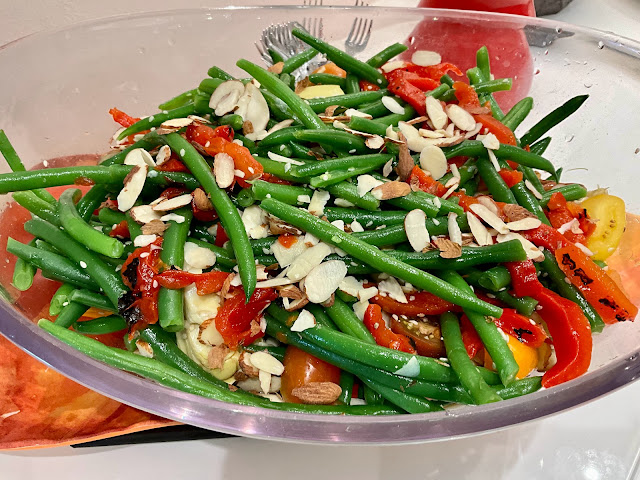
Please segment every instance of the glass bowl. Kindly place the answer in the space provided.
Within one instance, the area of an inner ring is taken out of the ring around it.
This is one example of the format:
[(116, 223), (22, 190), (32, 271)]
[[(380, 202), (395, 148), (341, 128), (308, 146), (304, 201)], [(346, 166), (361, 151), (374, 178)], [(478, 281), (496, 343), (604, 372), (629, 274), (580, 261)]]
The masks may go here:
[[(325, 39), (342, 47), (353, 22), (358, 16), (374, 21), (370, 42), (358, 56), (365, 59), (391, 42), (407, 40), (421, 48), (448, 49), (462, 67), (470, 67), (475, 50), (486, 43), (490, 47), (496, 76), (515, 76), (516, 92), (535, 98), (535, 110), (520, 131), (572, 96), (587, 92), (592, 98), (554, 133), (548, 157), (565, 170), (565, 179), (594, 186), (606, 186), (625, 199), (631, 212), (640, 212), (640, 194), (636, 185), (640, 169), (636, 149), (640, 144), (635, 134), (640, 128), (640, 44), (614, 35), (540, 19), (494, 14), (423, 9), (363, 8), (239, 8), (178, 11), (117, 17), (27, 37), (0, 48), (0, 126), (5, 129), (29, 168), (49, 158), (77, 154), (104, 152), (115, 127), (107, 113), (114, 105), (134, 115), (151, 114), (158, 103), (199, 83), (212, 64), (239, 74), (234, 62), (240, 57), (260, 61), (254, 45), (263, 29), (273, 23), (322, 17)], [(361, 443), (394, 443), (436, 440), (484, 432), (547, 416), (592, 400), (633, 381), (640, 371), (640, 327), (632, 323), (615, 325), (596, 336), (592, 366), (586, 375), (557, 387), (496, 404), (456, 408), (437, 413), (382, 417), (337, 417), (295, 414), (227, 404), (175, 391), (88, 359), (40, 330), (6, 301), (0, 304), (0, 331), (19, 347), (81, 384), (127, 404), (175, 420), (226, 433), (293, 441)], [(503, 102), (514, 103), (507, 95)]]

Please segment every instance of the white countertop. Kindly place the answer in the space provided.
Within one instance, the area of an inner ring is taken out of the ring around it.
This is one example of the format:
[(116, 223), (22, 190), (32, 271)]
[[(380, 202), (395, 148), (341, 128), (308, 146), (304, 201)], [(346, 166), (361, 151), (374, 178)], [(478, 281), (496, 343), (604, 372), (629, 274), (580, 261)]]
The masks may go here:
[[(549, 418), (471, 438), (419, 445), (391, 447), (361, 447), (297, 445), (239, 438), (83, 449), (59, 448), (19, 452), (0, 453), (0, 478), (41, 479), (54, 480), (87, 477), (97, 480), (131, 478), (137, 476), (153, 479), (174, 478), (260, 478), (265, 480), (302, 476), (305, 480), (326, 479), (388, 479), (392, 478), (459, 479), (507, 479), (620, 480), (640, 478), (640, 383), (636, 383), (591, 403)], [(152, 6), (143, 0), (112, 0), (108, 2), (84, 2), (80, 0), (10, 2), (0, 2), (0, 44), (41, 29), (62, 26), (76, 21), (130, 11), (150, 10)], [(568, 8), (552, 18), (611, 31), (630, 37), (637, 37), (640, 18), (640, 0), (575, 0)], [(203, 5), (198, 1), (183, 1), (179, 5), (168, 0), (155, 0), (153, 10)]]

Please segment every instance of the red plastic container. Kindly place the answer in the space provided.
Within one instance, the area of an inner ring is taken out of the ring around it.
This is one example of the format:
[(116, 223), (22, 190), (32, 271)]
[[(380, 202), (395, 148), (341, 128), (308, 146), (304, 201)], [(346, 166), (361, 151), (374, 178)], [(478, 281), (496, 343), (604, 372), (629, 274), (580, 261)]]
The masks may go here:
[(442, 8), (466, 10), (488, 11), (529, 16), (535, 16), (534, 0), (422, 0), (418, 7), (431, 8)]

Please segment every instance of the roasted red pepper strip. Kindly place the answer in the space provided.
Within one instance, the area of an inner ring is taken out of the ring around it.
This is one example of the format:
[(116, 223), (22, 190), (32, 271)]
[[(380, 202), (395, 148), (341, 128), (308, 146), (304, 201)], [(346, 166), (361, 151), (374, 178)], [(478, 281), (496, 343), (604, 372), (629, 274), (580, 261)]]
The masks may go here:
[(403, 69), (407, 71), (413, 72), (423, 77), (430, 78), (434, 80), (440, 81), (441, 77), (447, 73), (452, 72), (458, 76), (464, 76), (463, 72), (455, 65), (450, 63), (442, 63), (430, 66), (421, 66), (410, 63), (408, 63)]
[(226, 272), (214, 271), (198, 274), (177, 270), (167, 270), (155, 277), (161, 286), (170, 289), (179, 289), (184, 288), (195, 282), (198, 295), (205, 295), (219, 292), (222, 288), (225, 281), (230, 274)]
[(477, 123), (481, 123), (483, 126), (482, 133), (486, 128), (491, 133), (493, 133), (501, 143), (511, 145), (516, 145), (516, 138), (512, 131), (501, 122), (488, 114), (477, 114), (473, 116)]
[[(444, 195), (448, 190), (444, 185), (434, 179), (417, 166), (415, 166), (407, 179), (408, 184), (417, 186), (421, 190), (440, 197)], [(452, 195), (459, 198), (459, 205), (467, 212), (472, 204), (479, 203), (479, 201), (474, 197), (472, 197), (461, 192), (453, 192)]]
[(585, 298), (601, 316), (605, 322), (610, 324), (622, 321), (634, 321), (639, 309), (631, 302), (607, 273), (593, 262), (584, 252), (574, 245), (567, 245), (555, 251), (555, 256), (561, 269), (572, 284), (583, 294)]
[(557, 249), (569, 244), (569, 241), (560, 233), (554, 228), (543, 223), (540, 227), (526, 231), (520, 232), (525, 238), (533, 243), (537, 246), (546, 248), (554, 253)]
[(476, 108), (481, 106), (478, 96), (474, 88), (467, 84), (463, 82), (457, 82), (453, 83), (453, 88), (455, 92), (455, 95), (458, 100), (458, 105), (465, 109), (469, 107)]
[(267, 289), (259, 288), (254, 292), (249, 301), (245, 304), (245, 294), (242, 289), (238, 289), (231, 298), (225, 300), (215, 317), (215, 324), (216, 328), (222, 336), (226, 345), (233, 349), (240, 345), (249, 345), (257, 339), (263, 337), (264, 333), (260, 328), (259, 321), (259, 317), (262, 311), (273, 301), (277, 298), (276, 290), (269, 288)]
[(511, 273), (512, 285), (517, 296), (530, 296), (538, 301), (537, 313), (543, 318), (552, 337), (557, 359), (557, 364), (544, 374), (542, 382), (543, 386), (548, 387), (556, 385), (578, 377), (587, 371), (591, 360), (592, 341), (590, 325), (586, 317), (578, 305), (545, 288), (537, 279), (534, 266), (531, 260), (521, 262), (511, 262), (505, 264)]
[(375, 304), (371, 304), (366, 309), (364, 317), (364, 324), (373, 336), (377, 344), (384, 347), (413, 354), (417, 353), (411, 345), (407, 337), (393, 332), (386, 325), (383, 319), (381, 307)]
[(407, 317), (415, 317), (423, 315), (439, 315), (448, 311), (461, 311), (458, 307), (428, 292), (416, 292), (408, 295), (408, 303), (401, 303), (387, 296), (377, 295), (369, 300), (374, 303), (380, 306), (382, 310), (390, 314), (403, 315)]
[(189, 169), (185, 166), (183, 162), (172, 156), (171, 158), (162, 164), (155, 167), (155, 169), (159, 171), (174, 172), (182, 172), (189, 173)]
[(505, 182), (509, 188), (511, 188), (523, 180), (523, 174), (517, 170), (513, 170), (501, 169), (499, 172), (500, 175)]
[(216, 236), (214, 245), (219, 247), (223, 247), (226, 242), (230, 240), (224, 229), (220, 223), (217, 224)]
[(424, 92), (419, 88), (405, 80), (399, 77), (398, 77), (389, 84), (388, 89), (391, 93), (399, 97), (411, 105), (416, 111), (418, 115), (422, 116), (426, 115), (426, 97)]
[(245, 181), (253, 180), (260, 177), (264, 170), (262, 166), (252, 155), (246, 147), (236, 144), (229, 140), (233, 138), (228, 134), (228, 130), (234, 131), (230, 127), (226, 126), (218, 127), (215, 129), (205, 125), (199, 125), (195, 123), (186, 128), (186, 138), (190, 141), (197, 143), (208, 155), (213, 156), (219, 153), (225, 153), (231, 156), (234, 161), (235, 168), (243, 172)]
[(595, 230), (595, 224), (588, 219), (585, 210), (572, 202), (567, 202), (564, 196), (560, 192), (556, 192), (551, 197), (547, 205), (548, 211), (546, 214), (552, 226), (557, 229), (574, 220), (578, 220), (578, 225), (582, 233), (576, 233), (570, 229), (562, 233), (570, 242), (586, 244), (587, 236)]
[(540, 347), (548, 337), (542, 327), (516, 311), (508, 308), (503, 308), (503, 316), (494, 320), (495, 324), (506, 333), (516, 338), (521, 342), (535, 348)]
[(134, 124), (140, 120), (139, 118), (132, 117), (124, 112), (116, 108), (110, 108), (109, 113), (113, 118), (113, 120), (122, 126), (126, 128)]
[(127, 221), (125, 220), (124, 220), (118, 224), (109, 232), (109, 236), (113, 237), (126, 238), (130, 238), (130, 233), (128, 227)]
[(466, 315), (462, 315), (460, 321), (460, 325), (463, 342), (470, 358), (472, 359), (476, 356), (478, 352), (484, 348), (484, 346), (477, 332)]
[(381, 88), (377, 85), (373, 83), (361, 79), (360, 81), (359, 79), (359, 86), (361, 91), (376, 91), (380, 89)]

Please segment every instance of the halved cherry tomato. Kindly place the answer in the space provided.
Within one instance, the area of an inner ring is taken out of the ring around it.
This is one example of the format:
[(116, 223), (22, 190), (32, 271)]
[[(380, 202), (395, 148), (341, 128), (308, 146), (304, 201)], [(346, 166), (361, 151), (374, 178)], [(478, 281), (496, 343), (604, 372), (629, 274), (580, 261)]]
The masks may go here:
[(420, 292), (415, 292), (408, 295), (408, 303), (402, 303), (395, 300), (388, 296), (377, 295), (369, 300), (371, 302), (377, 304), (386, 312), (390, 314), (401, 315), (408, 317), (415, 317), (429, 315), (439, 315), (449, 311), (460, 311), (459, 307), (428, 292), (424, 291)]
[(376, 91), (380, 89), (380, 87), (379, 86), (375, 84), (362, 79), (360, 80), (359, 81), (359, 86), (361, 91)]
[(163, 272), (155, 277), (161, 286), (170, 289), (182, 289), (195, 282), (198, 295), (205, 295), (219, 292), (222, 288), (226, 279), (230, 274), (226, 272), (218, 271), (214, 271), (198, 274), (177, 270), (170, 269)]
[(289, 345), (286, 350), (283, 362), (285, 368), (281, 378), (281, 385), (280, 392), (285, 402), (302, 403), (299, 398), (292, 394), (293, 389), (317, 382), (330, 382), (339, 384), (340, 380), (340, 369), (296, 347)]
[(579, 205), (586, 210), (588, 217), (595, 222), (595, 229), (588, 238), (586, 246), (594, 253), (593, 259), (598, 260), (604, 260), (610, 256), (617, 248), (619, 244), (626, 227), (626, 220), (625, 203), (621, 198), (611, 195), (605, 194), (601, 194), (588, 198)]
[(378, 345), (388, 348), (414, 354), (416, 351), (411, 345), (408, 338), (403, 335), (395, 333), (386, 325), (382, 316), (382, 311), (379, 305), (374, 304), (370, 304), (365, 311), (364, 320), (364, 324), (373, 336)]
[(485, 347), (477, 332), (466, 315), (462, 315), (460, 319), (460, 324), (462, 339), (468, 354), (469, 358), (473, 359)]
[(422, 356), (437, 358), (445, 356), (444, 342), (441, 339), (440, 329), (438, 324), (427, 319), (408, 320), (401, 317), (399, 318), (392, 317), (391, 322), (391, 330), (395, 333), (408, 337), (412, 342), (418, 354)]
[(125, 220), (124, 220), (118, 224), (109, 232), (109, 236), (114, 237), (126, 238), (130, 238), (130, 233), (128, 227), (127, 221)]

